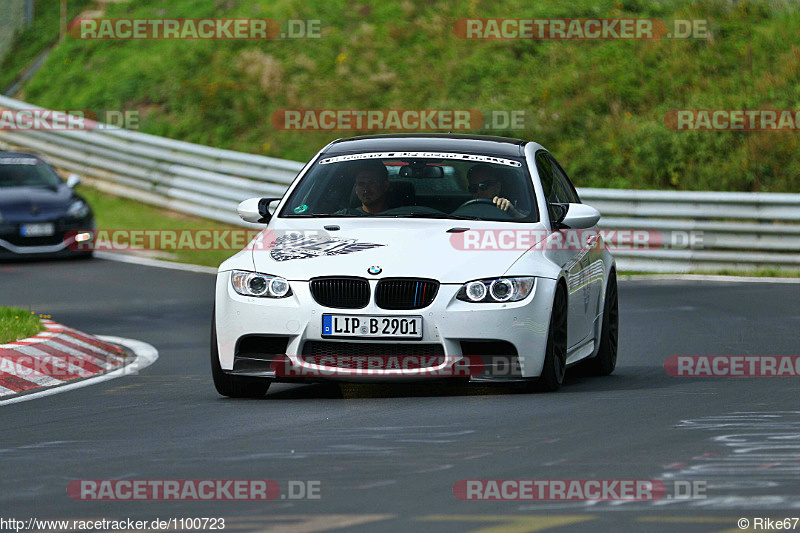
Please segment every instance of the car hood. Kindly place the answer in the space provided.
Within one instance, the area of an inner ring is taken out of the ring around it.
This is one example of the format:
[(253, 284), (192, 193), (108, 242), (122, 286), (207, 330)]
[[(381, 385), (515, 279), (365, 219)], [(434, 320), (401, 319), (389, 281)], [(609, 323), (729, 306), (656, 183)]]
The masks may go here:
[[(463, 232), (447, 232), (455, 228), (468, 228), (472, 230), (545, 230), (542, 224), (522, 224), (461, 220), (401, 219), (313, 219), (293, 220), (275, 219), (265, 231), (252, 243), (254, 264), (257, 271), (285, 277), (290, 280), (308, 280), (318, 276), (399, 277), (419, 277), (432, 278), (444, 283), (462, 283), (469, 280), (503, 275), (514, 262), (525, 253), (524, 249), (500, 250), (463, 249)], [(325, 230), (325, 226), (340, 226), (336, 231)], [(369, 272), (372, 267), (380, 268), (380, 272)]]
[(30, 213), (32, 207), (37, 211), (45, 212), (60, 211), (66, 211), (74, 197), (73, 191), (64, 185), (56, 187), (18, 187), (0, 188), (0, 211), (3, 215), (21, 213)]

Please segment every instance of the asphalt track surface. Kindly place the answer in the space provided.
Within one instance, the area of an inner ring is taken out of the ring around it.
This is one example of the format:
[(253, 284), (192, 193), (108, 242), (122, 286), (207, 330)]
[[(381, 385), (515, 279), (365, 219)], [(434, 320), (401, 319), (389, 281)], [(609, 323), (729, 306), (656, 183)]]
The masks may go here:
[[(91, 333), (139, 339), (157, 347), (161, 358), (140, 374), (0, 408), (0, 518), (146, 520), (191, 517), (225, 517), (228, 531), (649, 531), (736, 531), (739, 517), (800, 517), (800, 381), (796, 378), (679, 378), (667, 376), (662, 363), (669, 355), (799, 355), (800, 284), (663, 281), (630, 281), (620, 283), (621, 344), (617, 371), (608, 378), (585, 378), (571, 371), (560, 393), (519, 395), (505, 388), (484, 386), (274, 385), (263, 400), (235, 400), (218, 397), (209, 378), (208, 336), (213, 300), (213, 276), (98, 260), (0, 265), (0, 301), (53, 315), (56, 321)], [(286, 494), (289, 481), (319, 481), (320, 500), (277, 499), (271, 502), (91, 502), (70, 500), (65, 487), (74, 479), (273, 479)], [(466, 479), (658, 479), (671, 491), (675, 480), (705, 483), (705, 498), (619, 503), (502, 501), (459, 501), (452, 492), (455, 482)]]

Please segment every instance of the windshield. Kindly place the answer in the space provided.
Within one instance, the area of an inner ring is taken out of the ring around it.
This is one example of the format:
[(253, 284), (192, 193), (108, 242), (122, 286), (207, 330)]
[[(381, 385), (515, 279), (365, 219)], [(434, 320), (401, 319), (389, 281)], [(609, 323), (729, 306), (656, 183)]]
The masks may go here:
[(48, 165), (35, 158), (29, 158), (22, 157), (18, 158), (0, 158), (0, 188), (21, 187), (56, 187), (63, 183), (61, 180)]
[(471, 154), (409, 152), (391, 152), (387, 153), (363, 153), (320, 158), (292, 193), (280, 215), (286, 217), (353, 217), (442, 218), (504, 221), (535, 222), (539, 220), (532, 184), (523, 159), (504, 158)]

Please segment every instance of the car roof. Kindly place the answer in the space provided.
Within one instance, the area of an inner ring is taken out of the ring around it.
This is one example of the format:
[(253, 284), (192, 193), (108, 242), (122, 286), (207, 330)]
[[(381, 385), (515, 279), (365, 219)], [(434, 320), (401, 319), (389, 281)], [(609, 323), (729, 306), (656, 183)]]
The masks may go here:
[(46, 162), (42, 158), (35, 154), (27, 154), (23, 152), (0, 152), (0, 159), (34, 159), (42, 163)]
[(376, 151), (380, 152), (389, 151), (432, 151), (476, 153), (495, 156), (518, 157), (523, 155), (526, 141), (520, 139), (496, 136), (455, 134), (392, 134), (361, 136), (336, 140), (326, 147), (322, 152), (327, 155)]
[(34, 154), (27, 153), (11, 152), (0, 152), (0, 158), (31, 158), (36, 159), (41, 161), (40, 157)]

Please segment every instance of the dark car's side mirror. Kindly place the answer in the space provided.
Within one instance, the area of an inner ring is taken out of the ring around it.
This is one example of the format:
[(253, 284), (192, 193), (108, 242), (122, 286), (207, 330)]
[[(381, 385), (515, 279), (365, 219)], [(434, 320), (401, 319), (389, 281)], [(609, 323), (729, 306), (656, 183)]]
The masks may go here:
[(76, 174), (70, 174), (67, 179), (66, 184), (70, 189), (74, 189), (76, 187), (81, 184), (81, 177)]

